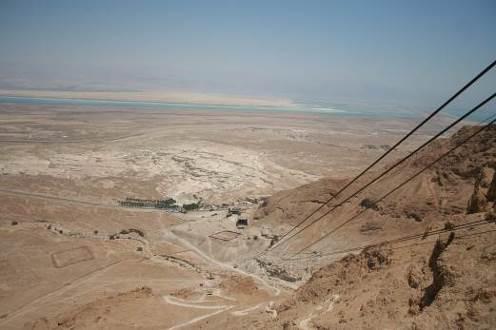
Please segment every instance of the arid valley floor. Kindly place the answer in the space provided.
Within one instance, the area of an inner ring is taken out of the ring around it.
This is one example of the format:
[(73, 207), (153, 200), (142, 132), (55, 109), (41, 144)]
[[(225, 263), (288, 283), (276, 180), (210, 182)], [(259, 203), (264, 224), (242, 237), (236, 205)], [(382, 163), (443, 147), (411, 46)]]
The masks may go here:
[[(139, 109), (67, 105), (0, 104), (0, 329), (205, 329), (282, 328), (293, 329), (376, 328), (381, 325), (388, 328), (450, 328), (455, 324), (484, 328), (494, 326), (495, 289), (494, 268), (494, 235), (478, 236), (475, 244), (468, 237), (449, 246), (472, 259), (474, 264), (458, 271), (455, 296), (462, 292), (474, 304), (437, 306), (425, 291), (439, 276), (428, 261), (437, 239), (448, 239), (446, 233), (426, 238), (414, 248), (395, 250), (390, 247), (346, 257), (348, 249), (407, 234), (425, 233), (449, 222), (448, 229), (460, 228), (461, 236), (470, 234), (472, 229), (461, 224), (482, 222), (489, 208), (482, 208), (467, 217), (462, 216), (481, 171), (492, 178), (495, 159), (495, 130), (470, 149), (462, 151), (434, 171), (429, 172), (372, 213), (364, 222), (347, 227), (339, 236), (328, 241), (321, 251), (344, 251), (324, 258), (306, 258), (297, 261), (284, 259), (284, 252), (298, 250), (325, 231), (325, 224), (317, 226), (276, 254), (261, 259), (256, 256), (299, 220), (321, 204), (347, 180), (377, 158), (417, 122), (413, 119), (371, 118), (313, 113), (269, 112)], [(383, 180), (373, 192), (379, 195), (447, 148), (450, 139), (445, 139)], [(151, 208), (127, 208), (118, 203), (128, 198), (151, 200), (172, 198), (180, 205), (199, 203), (199, 208), (183, 213)], [(438, 126), (430, 126), (391, 154), (390, 163), (430, 137)], [(349, 202), (334, 215), (333, 221), (344, 220), (354, 213), (363, 197)], [(246, 217), (249, 226), (241, 228), (235, 223), (239, 217)], [(480, 189), (490, 190), (491, 178), (486, 178)], [(471, 280), (467, 279), (473, 267), (481, 272)], [(241, 215), (230, 215), (229, 208), (240, 208)], [(456, 314), (443, 314), (443, 308)], [(370, 280), (368, 291), (363, 285)]]

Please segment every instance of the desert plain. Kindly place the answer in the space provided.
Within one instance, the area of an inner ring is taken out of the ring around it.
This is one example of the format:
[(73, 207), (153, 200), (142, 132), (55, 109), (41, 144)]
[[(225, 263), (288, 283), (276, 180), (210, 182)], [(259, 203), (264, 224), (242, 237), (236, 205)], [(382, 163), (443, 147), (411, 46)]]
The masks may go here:
[[(243, 111), (117, 107), (106, 106), (10, 104), (1, 103), (0, 111), (0, 329), (130, 329), (263, 328), (265, 320), (271, 320), (277, 313), (273, 306), (289, 297), (317, 268), (310, 262), (298, 265), (299, 277), (292, 277), (280, 269), (261, 264), (254, 257), (274, 242), (274, 237), (290, 227), (290, 223), (258, 221), (257, 210), (272, 195), (329, 177), (342, 180), (357, 174), (398, 140), (416, 121), (411, 118), (383, 118), (283, 111)], [(178, 205), (197, 203), (198, 208), (186, 212), (148, 208), (129, 208), (118, 204), (127, 198), (154, 200), (173, 198)], [(430, 136), (436, 127), (432, 126), (417, 134), (390, 155), (392, 160), (400, 157)], [(248, 226), (236, 226), (238, 217), (247, 218)], [(238, 208), (241, 213), (231, 215), (230, 210)]]

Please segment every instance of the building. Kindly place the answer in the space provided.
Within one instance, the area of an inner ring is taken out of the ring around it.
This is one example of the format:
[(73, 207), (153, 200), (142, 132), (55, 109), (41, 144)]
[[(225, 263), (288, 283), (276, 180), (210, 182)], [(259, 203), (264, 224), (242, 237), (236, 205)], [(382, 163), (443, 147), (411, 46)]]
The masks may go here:
[(248, 226), (248, 219), (246, 218), (241, 218), (241, 217), (237, 219), (236, 223), (236, 227), (239, 228), (243, 228), (247, 226)]

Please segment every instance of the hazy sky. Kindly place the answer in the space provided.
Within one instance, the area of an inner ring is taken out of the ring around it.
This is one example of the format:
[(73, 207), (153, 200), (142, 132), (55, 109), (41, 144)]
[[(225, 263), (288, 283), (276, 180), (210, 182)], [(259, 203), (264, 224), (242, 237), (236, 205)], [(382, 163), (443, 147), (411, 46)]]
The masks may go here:
[[(327, 101), (334, 103), (396, 104), (414, 108), (436, 104), (496, 58), (496, 0), (442, 1), (149, 1), (38, 1), (0, 0), (0, 88), (122, 89), (177, 90), (240, 95), (288, 97), (298, 101)], [(474, 99), (496, 88), (496, 70), (466, 99)]]

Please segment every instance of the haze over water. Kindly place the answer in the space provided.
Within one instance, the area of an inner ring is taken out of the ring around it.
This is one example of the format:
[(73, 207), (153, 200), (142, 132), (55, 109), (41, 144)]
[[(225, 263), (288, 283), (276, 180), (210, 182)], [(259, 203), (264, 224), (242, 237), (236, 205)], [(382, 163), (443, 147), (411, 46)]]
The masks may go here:
[[(496, 43), (494, 38), (496, 7), (494, 1), (418, 1), (414, 3), (391, 1), (375, 1), (373, 5), (358, 1), (253, 1), (247, 2), (201, 1), (154, 1), (136, 2), (106, 1), (69, 3), (65, 1), (3, 1), (0, 5), (0, 90), (16, 91), (107, 92), (166, 92), (197, 93), (249, 99), (258, 98), (285, 100), (312, 111), (337, 112), (333, 109), (354, 113), (370, 111), (376, 113), (388, 112), (392, 115), (411, 113), (423, 114), (433, 109), (478, 71), (493, 60), (496, 53)], [(496, 85), (496, 75), (491, 73), (450, 107), (461, 111), (471, 106)]]

